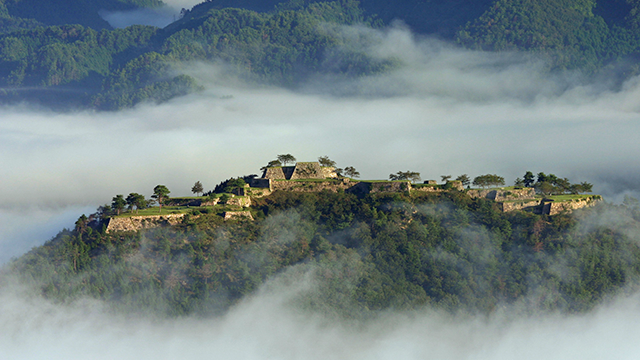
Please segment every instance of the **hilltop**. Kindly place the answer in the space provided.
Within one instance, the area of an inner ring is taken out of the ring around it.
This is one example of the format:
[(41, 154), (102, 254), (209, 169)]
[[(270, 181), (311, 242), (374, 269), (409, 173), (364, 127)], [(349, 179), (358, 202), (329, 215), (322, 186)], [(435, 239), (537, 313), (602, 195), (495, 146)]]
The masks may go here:
[(347, 26), (380, 29), (401, 19), (413, 32), (437, 37), (466, 48), (493, 52), (520, 51), (532, 53), (545, 60), (550, 71), (579, 70), (585, 74), (602, 74), (616, 84), (635, 74), (640, 41), (638, 35), (637, 3), (610, 0), (520, 1), (489, 0), (425, 1), (410, 0), (390, 3), (376, 0), (308, 1), (207, 1), (183, 11), (177, 21), (162, 29), (149, 26), (132, 26), (125, 29), (112, 29), (98, 15), (98, 9), (130, 9), (142, 6), (161, 6), (160, 1), (141, 1), (97, 0), (64, 6), (40, 0), (0, 1), (0, 103), (30, 101), (61, 109), (82, 108), (117, 110), (145, 102), (161, 102), (201, 90), (203, 85), (180, 69), (181, 65), (190, 62), (227, 63), (246, 81), (276, 85), (294, 89), (319, 76), (334, 76), (351, 79), (388, 72), (402, 65), (396, 57), (379, 58), (364, 51), (360, 45), (375, 39), (353, 39), (340, 30)]
[[(445, 179), (441, 185), (434, 180), (428, 180), (421, 183), (414, 183), (419, 177), (419, 173), (411, 172), (401, 172), (389, 175), (392, 180), (361, 180), (343, 176), (344, 169), (335, 169), (335, 163), (326, 157), (320, 157), (329, 166), (324, 166), (319, 162), (299, 162), (291, 166), (282, 166), (279, 161), (273, 161), (263, 168), (263, 174), (259, 178), (254, 175), (229, 179), (216, 187), (216, 191), (209, 191), (207, 196), (174, 198), (165, 201), (164, 216), (161, 208), (149, 208), (143, 201), (136, 204), (129, 201), (130, 211), (116, 216), (109, 216), (113, 211), (109, 205), (105, 205), (99, 213), (93, 215), (96, 228), (103, 223), (106, 232), (119, 231), (135, 231), (167, 224), (176, 225), (189, 214), (214, 213), (226, 220), (239, 217), (252, 219), (257, 216), (255, 208), (251, 210), (252, 205), (259, 199), (269, 196), (277, 191), (310, 193), (333, 192), (354, 194), (360, 197), (373, 194), (396, 193), (417, 196), (422, 193), (433, 194), (441, 194), (447, 192), (457, 192), (472, 199), (486, 199), (492, 201), (497, 211), (505, 212), (516, 211), (527, 211), (539, 214), (556, 215), (562, 213), (569, 213), (577, 209), (594, 206), (603, 198), (599, 195), (580, 194), (580, 192), (591, 192), (591, 184), (571, 185), (567, 179), (558, 179), (556, 175), (540, 173), (536, 182), (507, 187), (491, 187), (486, 185), (504, 185), (504, 180), (496, 175), (484, 175), (474, 178), (474, 184), (481, 184), (482, 188), (471, 189), (468, 185), (472, 182), (465, 173), (456, 180)], [(352, 167), (348, 167), (352, 174), (360, 174)], [(485, 181), (493, 177), (498, 178), (497, 182)], [(529, 172), (525, 179), (534, 175)], [(414, 174), (410, 180), (408, 174)]]
[[(617, 206), (598, 201), (597, 206), (551, 215), (532, 209), (504, 212), (499, 205), (500, 198), (525, 197), (544, 188), (461, 189), (464, 178), (438, 184), (416, 184), (406, 180), (361, 181), (340, 176), (340, 169), (307, 163), (291, 168), (272, 164), (264, 168), (264, 174), (290, 174), (289, 179), (272, 179), (254, 176), (227, 179), (203, 197), (171, 198), (166, 188), (158, 184), (155, 193), (163, 196), (162, 216), (157, 208), (144, 209), (149, 202), (132, 195), (131, 211), (114, 214), (119, 206), (101, 207), (96, 215), (80, 217), (73, 230), (63, 230), (51, 240), (10, 263), (3, 271), (3, 277), (11, 274), (36, 287), (45, 297), (66, 302), (85, 297), (103, 300), (116, 310), (131, 310), (176, 316), (224, 311), (269, 282), (282, 277), (313, 279), (314, 287), (296, 295), (295, 304), (331, 315), (362, 317), (379, 310), (430, 307), (453, 311), (492, 313), (503, 306), (518, 306), (527, 311), (585, 312), (610, 297), (638, 286), (640, 271), (640, 248), (628, 228), (639, 226), (640, 209), (634, 201)], [(614, 213), (626, 222), (591, 227), (589, 219), (605, 212)], [(101, 217), (141, 224), (140, 228), (108, 229), (108, 223), (100, 223)], [(287, 187), (283, 190), (245, 186), (252, 181)], [(301, 172), (313, 168), (331, 177), (316, 180)], [(369, 191), (349, 191), (340, 187), (352, 183)], [(390, 176), (415, 176), (419, 174), (407, 170)], [(473, 179), (500, 181), (491, 174)], [(557, 200), (584, 195), (555, 195)], [(156, 226), (155, 218), (169, 226)], [(204, 191), (196, 182), (194, 192)], [(296, 173), (303, 178), (291, 179)]]

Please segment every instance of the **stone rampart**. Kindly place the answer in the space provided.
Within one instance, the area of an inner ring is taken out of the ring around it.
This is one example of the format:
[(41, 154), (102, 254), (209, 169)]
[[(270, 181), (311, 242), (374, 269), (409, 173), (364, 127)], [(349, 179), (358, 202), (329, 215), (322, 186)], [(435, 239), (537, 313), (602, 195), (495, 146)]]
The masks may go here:
[(274, 190), (272, 188), (272, 180), (269, 178), (253, 178), (250, 183), (250, 187), (254, 188), (258, 188), (269, 189), (270, 191)]
[(335, 168), (333, 167), (321, 167), (323, 179), (324, 178), (337, 178), (337, 174), (335, 172)]
[(293, 173), (289, 179), (293, 180), (302, 179), (324, 179), (325, 177), (323, 173), (322, 169), (318, 162), (298, 162), (295, 167)]
[(226, 203), (228, 205), (247, 207), (251, 206), (251, 198), (249, 197), (238, 197), (234, 196), (234, 197), (229, 198)]
[(123, 231), (138, 231), (143, 229), (159, 227), (165, 225), (175, 225), (181, 222), (185, 215), (186, 214), (166, 214), (168, 215), (146, 216), (142, 216), (120, 217), (110, 218), (106, 230), (107, 233)]
[(254, 220), (250, 212), (248, 211), (229, 211), (224, 213), (224, 218), (225, 222), (227, 220), (241, 218), (247, 218), (251, 220)]
[(508, 212), (512, 211), (519, 210), (534, 208), (540, 206), (541, 202), (540, 200), (522, 200), (524, 201), (504, 202), (500, 202), (498, 203), (502, 212)]
[(370, 193), (393, 192), (406, 192), (412, 189), (410, 181), (384, 181), (380, 182), (370, 182)]
[(321, 181), (273, 181), (272, 186), (273, 190), (301, 192), (319, 192), (325, 190), (336, 192), (340, 190), (347, 190), (354, 186), (354, 182), (349, 181), (349, 179), (345, 179), (342, 181), (331, 180)]
[(550, 215), (555, 215), (565, 211), (570, 212), (582, 208), (595, 206), (598, 202), (602, 201), (601, 198), (590, 197), (588, 198), (570, 201), (554, 202), (555, 201), (544, 202), (542, 213)]
[(267, 167), (264, 171), (262, 178), (267, 179), (286, 179), (287, 177), (285, 176), (284, 167)]
[(482, 190), (476, 189), (467, 191), (468, 195), (473, 198), (485, 198), (496, 201), (523, 200), (531, 199), (535, 198), (535, 189), (531, 188), (525, 188), (521, 189), (486, 189)]

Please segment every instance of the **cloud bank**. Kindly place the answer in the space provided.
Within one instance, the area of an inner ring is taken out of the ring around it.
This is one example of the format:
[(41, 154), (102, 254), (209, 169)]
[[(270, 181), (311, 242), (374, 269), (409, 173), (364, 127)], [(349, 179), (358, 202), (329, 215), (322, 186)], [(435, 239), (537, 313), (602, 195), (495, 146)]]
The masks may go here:
[(208, 318), (152, 319), (129, 314), (110, 314), (99, 302), (83, 301), (68, 305), (55, 305), (26, 291), (8, 291), (6, 286), (0, 295), (0, 359), (72, 359), (79, 358), (106, 359), (162, 359), (229, 358), (253, 360), (266, 359), (291, 359), (302, 360), (325, 359), (489, 359), (494, 360), (519, 358), (526, 359), (635, 359), (640, 349), (637, 339), (640, 334), (640, 315), (637, 295), (607, 305), (589, 314), (564, 316), (552, 315), (537, 317), (512, 317), (507, 311), (489, 317), (451, 316), (426, 310), (409, 313), (387, 313), (365, 322), (342, 321), (297, 309), (290, 302), (297, 289), (277, 287), (278, 292), (265, 290), (239, 304), (223, 317)]
[[(342, 36), (372, 56), (395, 59), (401, 66), (387, 74), (353, 79), (330, 77), (315, 78), (297, 90), (243, 83), (222, 64), (191, 64), (184, 70), (197, 78), (207, 90), (160, 105), (148, 104), (115, 113), (90, 112), (54, 113), (22, 106), (0, 107), (0, 163), (5, 170), (0, 176), (0, 209), (6, 217), (0, 239), (6, 257), (18, 255), (24, 248), (11, 252), (12, 244), (23, 243), (26, 232), (11, 229), (39, 227), (50, 219), (60, 219), (59, 227), (72, 226), (73, 222), (61, 215), (70, 209), (86, 209), (110, 202), (113, 195), (137, 192), (149, 196), (156, 184), (166, 184), (174, 196), (189, 195), (194, 181), (201, 181), (208, 190), (225, 178), (254, 173), (278, 154), (291, 153), (301, 161), (310, 161), (326, 154), (341, 166), (355, 166), (364, 179), (383, 179), (398, 171), (419, 171), (424, 179), (438, 179), (442, 175), (498, 173), (510, 182), (527, 171), (554, 173), (573, 181), (593, 181), (594, 191), (616, 201), (624, 194), (638, 195), (640, 181), (640, 164), (634, 159), (640, 148), (636, 135), (640, 132), (640, 79), (632, 78), (615, 92), (606, 84), (589, 81), (574, 73), (548, 74), (541, 60), (515, 53), (498, 54), (465, 50), (431, 39), (417, 38), (399, 26), (380, 31), (352, 27), (339, 29)], [(43, 216), (32, 216), (37, 209)]]

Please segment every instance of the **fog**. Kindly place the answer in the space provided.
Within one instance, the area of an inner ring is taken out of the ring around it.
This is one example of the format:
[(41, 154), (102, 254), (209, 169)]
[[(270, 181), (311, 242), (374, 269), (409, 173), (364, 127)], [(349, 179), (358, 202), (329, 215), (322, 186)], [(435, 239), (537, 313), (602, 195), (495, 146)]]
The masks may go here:
[(181, 9), (189, 9), (201, 2), (197, 0), (164, 0), (165, 5), (158, 8), (143, 8), (134, 10), (120, 11), (113, 11), (101, 10), (98, 14), (114, 28), (124, 28), (133, 25), (149, 25), (162, 28), (179, 19), (180, 15)]
[[(468, 51), (431, 39), (416, 38), (400, 26), (377, 32), (350, 27), (339, 30), (347, 38), (360, 39), (361, 50), (383, 59), (391, 57), (403, 64), (390, 73), (353, 80), (329, 76), (313, 78), (296, 90), (245, 83), (223, 64), (188, 64), (182, 69), (205, 85), (205, 91), (159, 105), (147, 104), (115, 113), (84, 111), (57, 113), (22, 105), (0, 107), (0, 264), (47, 240), (63, 227), (70, 227), (82, 213), (88, 213), (117, 194), (136, 192), (149, 196), (156, 184), (165, 184), (174, 196), (186, 196), (195, 181), (201, 181), (207, 191), (226, 178), (255, 173), (278, 154), (291, 153), (300, 161), (311, 161), (326, 154), (342, 167), (354, 166), (365, 179), (384, 179), (398, 171), (418, 171), (424, 179), (438, 179), (443, 175), (498, 173), (510, 183), (526, 171), (553, 173), (574, 182), (589, 181), (609, 201), (618, 201), (627, 194), (639, 197), (640, 164), (635, 160), (640, 150), (640, 79), (632, 78), (614, 91), (610, 84), (593, 81), (574, 73), (548, 74), (542, 60), (516, 53), (498, 54)], [(640, 351), (638, 296), (625, 297), (582, 316), (510, 317), (509, 309), (489, 317), (457, 318), (427, 311), (381, 314), (379, 319), (363, 324), (336, 321), (290, 308), (288, 292), (264, 291), (237, 306), (222, 318), (163, 320), (110, 314), (101, 303), (86, 301), (64, 306), (52, 304), (18, 287), (5, 287), (0, 295), (0, 359), (61, 358), (117, 358), (360, 359), (522, 359), (635, 358)]]
[(99, 302), (83, 301), (68, 305), (54, 305), (24, 290), (2, 291), (0, 298), (0, 359), (71, 359), (80, 358), (103, 359), (211, 359), (228, 358), (254, 360), (265, 359), (482, 359), (600, 359), (605, 358), (636, 359), (640, 349), (637, 339), (640, 334), (638, 296), (624, 298), (584, 315), (511, 316), (509, 309), (490, 316), (454, 316), (426, 310), (408, 313), (388, 312), (364, 322), (346, 321), (300, 310), (290, 303), (298, 293), (313, 285), (306, 283), (295, 283), (287, 287), (265, 287), (254, 296), (248, 298), (222, 317), (208, 318), (152, 319), (129, 314), (111, 315)]
[[(634, 77), (614, 92), (605, 84), (594, 82), (571, 73), (548, 74), (541, 60), (515, 53), (497, 54), (464, 50), (432, 39), (417, 39), (399, 25), (380, 32), (345, 27), (337, 31), (375, 57), (397, 59), (402, 65), (390, 73), (353, 80), (326, 76), (312, 79), (295, 90), (244, 83), (222, 64), (188, 64), (181, 70), (194, 76), (206, 87), (205, 91), (159, 105), (147, 104), (116, 113), (83, 111), (59, 113), (33, 109), (26, 105), (0, 108), (0, 161), (2, 165), (0, 207), (3, 217), (0, 247), (4, 250), (0, 262), (24, 252), (25, 243), (37, 245), (56, 233), (54, 229), (72, 226), (68, 209), (85, 209), (110, 202), (114, 195), (138, 192), (149, 196), (156, 184), (165, 184), (174, 196), (189, 195), (193, 183), (200, 180), (208, 190), (222, 180), (234, 176), (259, 173), (259, 169), (278, 154), (291, 153), (301, 161), (311, 161), (326, 154), (341, 166), (355, 166), (364, 179), (386, 179), (390, 173), (407, 170), (420, 172), (423, 179), (437, 179), (445, 175), (498, 173), (509, 183), (526, 171), (553, 173), (574, 182), (589, 181), (608, 201), (618, 201), (626, 194), (638, 196), (640, 165), (635, 159), (640, 149), (636, 134), (640, 133), (640, 80)], [(37, 234), (39, 238), (26, 241), (25, 234)]]

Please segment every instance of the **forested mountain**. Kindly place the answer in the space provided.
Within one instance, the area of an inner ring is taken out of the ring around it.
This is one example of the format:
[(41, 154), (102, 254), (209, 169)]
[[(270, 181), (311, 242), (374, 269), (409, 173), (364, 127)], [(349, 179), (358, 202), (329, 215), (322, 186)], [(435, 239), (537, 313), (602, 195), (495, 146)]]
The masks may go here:
[[(65, 3), (63, 12), (53, 2), (37, 0), (6, 0), (0, 3), (0, 20), (4, 33), (0, 38), (0, 101), (7, 102), (27, 100), (62, 106), (86, 106), (109, 111), (131, 106), (143, 101), (162, 101), (197, 90), (201, 85), (187, 75), (175, 75), (176, 64), (192, 61), (223, 61), (234, 66), (241, 75), (253, 80), (294, 87), (312, 75), (331, 73), (352, 76), (375, 74), (401, 65), (393, 59), (375, 60), (351, 47), (335, 26), (359, 24), (372, 27), (386, 26), (396, 19), (403, 20), (414, 32), (433, 35), (469, 48), (490, 51), (520, 50), (533, 52), (546, 59), (551, 70), (578, 69), (589, 75), (618, 63), (635, 64), (640, 42), (638, 35), (638, 2), (629, 0), (539, 0), (425, 1), (407, 0), (392, 2), (375, 0), (305, 1), (214, 0), (201, 3), (182, 13), (182, 18), (163, 29), (138, 26), (113, 31), (97, 14), (100, 9), (125, 9), (137, 6), (160, 6), (160, 1), (93, 0)], [(628, 67), (625, 77), (633, 73), (634, 66)]]
[[(269, 281), (279, 279), (290, 284), (302, 281), (313, 285), (294, 296), (295, 304), (327, 313), (358, 317), (383, 309), (416, 309), (426, 306), (451, 311), (491, 313), (505, 306), (516, 306), (528, 312), (562, 311), (567, 312), (586, 311), (614, 296), (637, 288), (640, 274), (640, 249), (637, 244), (637, 230), (640, 223), (640, 210), (634, 202), (619, 206), (604, 204), (574, 213), (549, 216), (520, 211), (500, 213), (492, 201), (472, 198), (460, 191), (413, 194), (396, 193), (361, 195), (323, 191), (319, 193), (279, 192), (257, 200), (250, 210), (256, 219), (226, 221), (213, 211), (195, 211), (179, 225), (127, 233), (108, 233), (96, 223), (92, 228), (87, 217), (80, 217), (74, 230), (65, 230), (48, 242), (10, 263), (2, 275), (15, 274), (52, 300), (67, 302), (86, 296), (104, 300), (115, 308), (172, 315), (218, 312), (225, 310)], [(597, 219), (618, 219), (606, 225)]]

